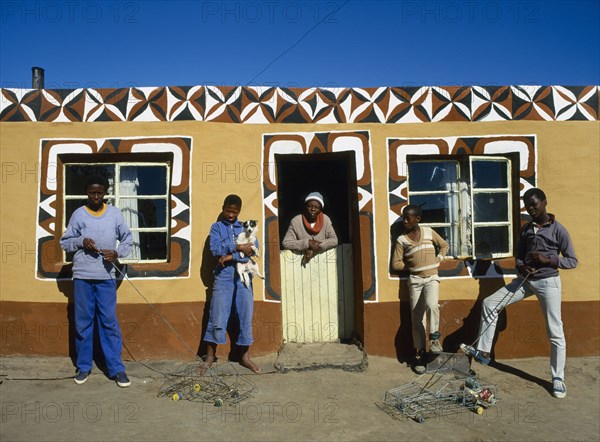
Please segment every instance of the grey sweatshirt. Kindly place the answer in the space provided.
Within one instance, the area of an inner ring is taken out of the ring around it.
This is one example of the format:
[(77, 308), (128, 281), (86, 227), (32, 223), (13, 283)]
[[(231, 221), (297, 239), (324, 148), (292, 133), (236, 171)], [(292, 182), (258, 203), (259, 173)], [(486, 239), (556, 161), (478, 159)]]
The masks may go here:
[[(68, 252), (75, 252), (73, 260), (73, 279), (103, 280), (115, 278), (115, 270), (112, 264), (104, 260), (101, 255), (83, 248), (83, 239), (88, 238), (93, 240), (99, 250), (108, 249), (117, 251), (118, 257), (127, 256), (131, 250), (133, 242), (133, 236), (120, 210), (113, 206), (107, 205), (105, 213), (98, 217), (90, 214), (84, 206), (77, 209), (72, 215), (65, 233), (60, 241), (61, 247)], [(120, 243), (117, 249), (117, 239)]]
[[(571, 239), (566, 229), (550, 213), (550, 221), (542, 226), (538, 226), (536, 233), (533, 222), (526, 224), (522, 229), (517, 248), (516, 267), (524, 265), (537, 268), (537, 272), (532, 275), (531, 278), (537, 280), (554, 276), (558, 276), (558, 269), (572, 269), (576, 267), (578, 262)], [(549, 257), (551, 261), (549, 265), (543, 266), (532, 262), (529, 258), (528, 254), (532, 252), (538, 252), (543, 255)]]

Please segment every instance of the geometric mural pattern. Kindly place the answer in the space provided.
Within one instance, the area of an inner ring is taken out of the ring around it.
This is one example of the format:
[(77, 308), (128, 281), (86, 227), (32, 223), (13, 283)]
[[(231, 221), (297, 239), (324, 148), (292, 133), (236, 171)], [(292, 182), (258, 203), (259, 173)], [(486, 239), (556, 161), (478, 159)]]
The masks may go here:
[[(265, 237), (275, 238), (279, 237), (278, 199), (275, 154), (309, 154), (333, 152), (351, 151), (355, 152), (356, 178), (360, 240), (364, 260), (370, 264), (362, 267), (363, 288), (363, 299), (368, 300), (375, 300), (376, 288), (376, 266), (375, 253), (373, 180), (370, 138), (370, 131), (335, 131), (331, 132), (303, 132), (263, 134), (263, 206), (265, 225)], [(266, 272), (266, 300), (281, 300), (281, 288), (279, 258), (279, 244), (264, 248)]]
[[(535, 187), (537, 170), (537, 152), (535, 135), (492, 135), (488, 136), (467, 136), (435, 138), (387, 138), (389, 176), (388, 181), (389, 225), (392, 226), (399, 221), (403, 208), (408, 204), (407, 155), (487, 155), (515, 153), (519, 153), (519, 186), (520, 198), (530, 188)], [(485, 277), (499, 277), (505, 274), (515, 274), (514, 258), (492, 260), (445, 260), (439, 271), (440, 276), (449, 277), (461, 277), (468, 276), (480, 278)], [(521, 214), (522, 222), (530, 218), (521, 204)], [(397, 279), (399, 275), (389, 274), (390, 278)]]
[(107, 139), (42, 139), (40, 143), (40, 165), (39, 196), (36, 235), (36, 278), (41, 279), (71, 279), (71, 264), (63, 263), (63, 254), (59, 243), (62, 232), (62, 179), (61, 155), (90, 155), (90, 162), (98, 162), (101, 155), (125, 154), (135, 155), (172, 154), (170, 198), (169, 259), (167, 263), (134, 263), (126, 265), (123, 270), (131, 278), (159, 278), (189, 277), (191, 249), (191, 183), (190, 164), (192, 149), (192, 137), (166, 136)]
[(600, 119), (599, 110), (600, 86), (524, 86), (381, 87), (377, 88), (293, 88), (240, 86), (146, 87), (111, 89), (18, 89), (0, 88), (0, 121), (20, 122), (25, 121), (67, 122), (122, 121), (144, 122), (177, 121), (184, 120), (258, 124), (282, 123), (410, 123), (452, 121), (491, 121), (514, 120), (568, 121), (581, 120), (596, 121)]

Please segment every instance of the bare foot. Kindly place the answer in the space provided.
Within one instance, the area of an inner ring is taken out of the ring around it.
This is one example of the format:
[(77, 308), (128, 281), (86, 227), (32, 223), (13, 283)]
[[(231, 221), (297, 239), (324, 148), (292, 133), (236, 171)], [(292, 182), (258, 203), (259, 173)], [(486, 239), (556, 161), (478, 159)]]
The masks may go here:
[(199, 375), (203, 376), (212, 365), (214, 361), (214, 357), (211, 357), (207, 356), (205, 361), (203, 364), (199, 365), (197, 370)]
[(257, 365), (251, 360), (247, 354), (246, 354), (241, 358), (240, 363), (240, 365), (249, 369), (255, 373), (259, 374), (261, 370), (259, 366)]

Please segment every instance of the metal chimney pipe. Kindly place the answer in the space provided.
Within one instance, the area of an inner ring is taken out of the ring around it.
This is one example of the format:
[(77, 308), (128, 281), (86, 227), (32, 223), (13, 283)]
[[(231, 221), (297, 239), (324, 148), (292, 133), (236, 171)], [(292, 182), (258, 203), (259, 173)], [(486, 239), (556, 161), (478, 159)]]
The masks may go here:
[(44, 87), (44, 69), (40, 67), (32, 67), (32, 88), (35, 89), (43, 89)]

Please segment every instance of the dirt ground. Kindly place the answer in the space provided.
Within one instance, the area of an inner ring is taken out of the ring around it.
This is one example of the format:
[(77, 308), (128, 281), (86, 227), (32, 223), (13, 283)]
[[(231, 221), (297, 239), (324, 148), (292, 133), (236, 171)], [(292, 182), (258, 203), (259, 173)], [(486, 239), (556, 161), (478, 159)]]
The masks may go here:
[(332, 369), (279, 373), (272, 369), (276, 355), (256, 358), (263, 369), (263, 374), (255, 375), (237, 366), (223, 365), (223, 370), (240, 370), (244, 382), (254, 386), (256, 391), (242, 402), (216, 407), (211, 403), (157, 396), (166, 378), (158, 372), (173, 372), (182, 362), (166, 361), (146, 363), (152, 370), (137, 362), (125, 362), (133, 385), (125, 389), (119, 388), (96, 369), (85, 384), (77, 385), (72, 381), (73, 367), (69, 358), (3, 357), (0, 361), (0, 390), (1, 416), (0, 437), (1, 441), (96, 440), (336, 440), (543, 440), (600, 440), (600, 357), (572, 358), (567, 360), (566, 378), (568, 394), (566, 399), (557, 400), (549, 392), (549, 363), (547, 358), (539, 358), (497, 361), (494, 367), (473, 366), (478, 376), (499, 387), (499, 403), (480, 415), (470, 411), (433, 417), (420, 424), (413, 420), (395, 419), (378, 408), (375, 403), (382, 402), (386, 391), (414, 381), (418, 377), (406, 366), (393, 359), (369, 356), (366, 372), (354, 372)]

